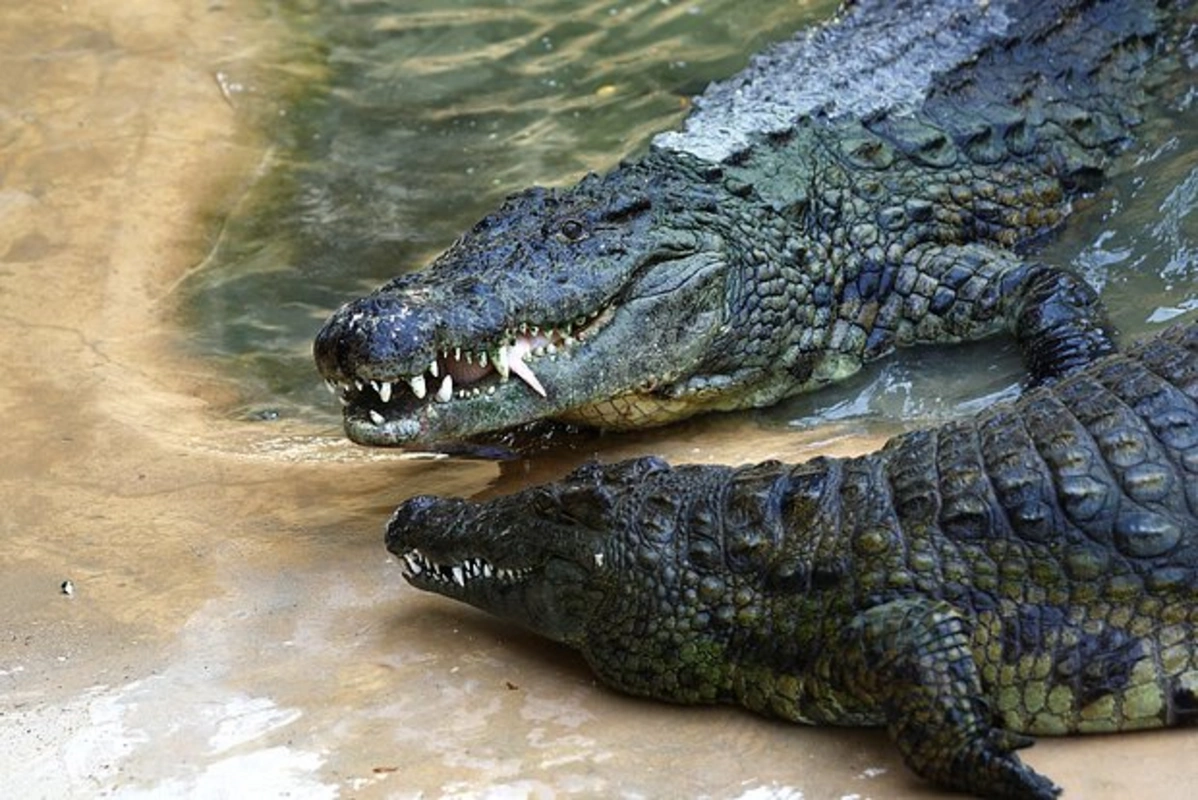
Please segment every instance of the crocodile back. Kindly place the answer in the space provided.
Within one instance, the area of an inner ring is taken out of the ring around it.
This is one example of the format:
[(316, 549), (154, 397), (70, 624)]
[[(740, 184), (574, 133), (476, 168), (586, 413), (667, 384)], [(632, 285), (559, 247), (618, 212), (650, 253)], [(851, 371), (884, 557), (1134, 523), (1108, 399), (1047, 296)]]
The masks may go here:
[(1198, 324), (1175, 329), (970, 420), (896, 438), (879, 455), (845, 463), (840, 497), (883, 486), (885, 502), (843, 503), (841, 525), (851, 531), (857, 602), (867, 606), (907, 592), (945, 599), (974, 619), (974, 648), (983, 681), (996, 698), (996, 709), (1010, 727), (1038, 734), (1178, 725), (1198, 713), (1194, 635), (1198, 611)]
[[(731, 79), (711, 85), (697, 101), (682, 131), (662, 133), (653, 142), (657, 147), (690, 153), (706, 160), (721, 161), (749, 146), (756, 137), (775, 136), (805, 117), (834, 124), (852, 120), (903, 120), (919, 115), (957, 137), (983, 161), (996, 160), (1007, 147), (1017, 152), (1034, 139), (1033, 128), (1058, 123), (1068, 135), (1089, 146), (1112, 143), (1135, 118), (1134, 106), (1143, 98), (1136, 80), (1165, 26), (1165, 5), (1137, 0), (1040, 0), (947, 1), (931, 4), (917, 0), (863, 0), (848, 5), (840, 18), (808, 35), (779, 44), (755, 57), (749, 67)], [(942, 141), (932, 149), (951, 146)]]

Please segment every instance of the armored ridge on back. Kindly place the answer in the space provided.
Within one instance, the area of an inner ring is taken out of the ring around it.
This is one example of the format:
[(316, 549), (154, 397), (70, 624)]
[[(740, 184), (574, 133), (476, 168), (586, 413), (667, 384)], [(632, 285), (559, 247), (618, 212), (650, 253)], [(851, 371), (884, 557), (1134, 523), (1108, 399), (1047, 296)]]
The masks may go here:
[(1175, 53), (1189, 2), (1045, 0), (937, 0), (933, 2), (861, 0), (828, 25), (764, 54), (741, 75), (708, 91), (681, 132), (661, 135), (646, 156), (564, 190), (531, 189), (510, 197), (423, 271), (399, 278), (335, 312), (316, 339), (315, 356), (324, 378), (345, 404), (346, 433), (362, 444), (426, 446), (548, 418), (613, 428), (658, 424), (704, 411), (760, 406), (843, 377), (900, 345), (973, 339), (1008, 329), (1016, 335), (1034, 378), (1048, 377), (1112, 349), (1093, 291), (1069, 273), (1027, 259), (1027, 251), (1069, 215), (1073, 199), (1099, 186), (1115, 154), (1126, 147), (1145, 107), (1147, 85), (1192, 80)]
[(913, 771), (938, 784), (993, 798), (1051, 798), (1060, 791), (1012, 752), (1032, 741), (1026, 735), (1121, 731), (1198, 723), (1198, 322), (1103, 359), (966, 421), (896, 437), (877, 453), (850, 459), (819, 458), (797, 466), (773, 462), (748, 467), (670, 466), (655, 458), (583, 467), (561, 481), (482, 503), (417, 496), (399, 508), (387, 528), (387, 546), (402, 561), (411, 584), (476, 606), (578, 648), (605, 682), (626, 692), (684, 703), (732, 703), (802, 723), (885, 726)]

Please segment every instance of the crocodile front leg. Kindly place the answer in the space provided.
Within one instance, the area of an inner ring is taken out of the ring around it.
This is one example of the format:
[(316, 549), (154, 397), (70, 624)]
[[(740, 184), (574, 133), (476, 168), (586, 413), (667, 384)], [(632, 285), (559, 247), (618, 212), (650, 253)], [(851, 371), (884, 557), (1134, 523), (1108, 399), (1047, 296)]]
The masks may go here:
[(875, 308), (852, 302), (859, 293), (851, 285), (843, 294), (848, 298), (847, 309), (842, 307), (841, 319), (849, 312), (866, 330), (865, 361), (881, 357), (897, 346), (975, 340), (1006, 330), (1014, 335), (1033, 384), (1057, 377), (1116, 350), (1103, 306), (1094, 290), (1074, 273), (1037, 262), (1026, 261), (1010, 251), (981, 244), (914, 247), (894, 271), (889, 292), (879, 295)]
[(1096, 294), (1082, 279), (1073, 273), (1036, 263), (1026, 265), (1019, 293), (1021, 301), (1014, 320), (1013, 332), (1020, 347), (1022, 358), (1034, 384), (1064, 375), (1097, 359), (1115, 352), (1116, 346), (1104, 312)]
[(860, 613), (843, 632), (841, 647), (831, 648), (836, 655), (835, 669), (847, 683), (849, 691), (863, 701), (883, 707), (889, 732), (912, 771), (935, 783), (989, 798), (1049, 800), (1060, 792), (1053, 782), (1023, 764), (1013, 750), (1032, 744), (1029, 738), (994, 727), (970, 645), (969, 624), (950, 604), (921, 598), (897, 599)]

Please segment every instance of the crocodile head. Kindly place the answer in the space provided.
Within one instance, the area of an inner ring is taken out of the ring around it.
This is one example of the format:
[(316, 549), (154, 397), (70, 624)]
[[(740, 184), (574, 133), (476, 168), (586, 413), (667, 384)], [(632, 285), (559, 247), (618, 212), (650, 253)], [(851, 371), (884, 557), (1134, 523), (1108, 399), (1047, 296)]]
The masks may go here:
[(666, 467), (665, 462), (650, 457), (607, 467), (592, 464), (579, 468), (564, 480), (482, 502), (420, 495), (403, 503), (388, 522), (385, 545), (403, 563), (405, 578), (417, 588), (445, 595), (524, 626), (553, 640), (579, 646), (599, 609), (621, 583), (621, 552), (632, 553), (634, 543), (620, 541), (627, 527), (618, 525), (618, 497), (638, 480)]
[(417, 588), (442, 594), (523, 626), (549, 638), (576, 647), (589, 656), (612, 651), (599, 640), (610, 642), (627, 625), (645, 635), (646, 625), (663, 624), (666, 618), (698, 611), (674, 606), (685, 589), (681, 575), (686, 572), (686, 533), (667, 512), (659, 518), (645, 508), (668, 493), (704, 493), (711, 487), (688, 485), (685, 476), (692, 468), (672, 469), (659, 458), (647, 457), (607, 465), (587, 464), (564, 479), (484, 502), (419, 495), (399, 507), (387, 525), (386, 546), (401, 561), (406, 579)]
[(625, 691), (687, 702), (711, 702), (728, 689), (726, 680), (737, 657), (730, 644), (752, 634), (767, 607), (754, 599), (762, 596), (765, 565), (785, 562), (785, 553), (770, 544), (756, 523), (761, 517), (742, 513), (761, 497), (761, 488), (786, 485), (775, 469), (750, 471), (744, 503), (733, 502), (731, 517), (720, 511), (736, 469), (701, 465), (670, 466), (653, 456), (606, 465), (587, 464), (559, 481), (482, 502), (421, 496), (402, 504), (387, 525), (386, 546), (401, 561), (406, 579), (416, 587), (467, 603), (579, 650), (604, 682)]
[(593, 174), (566, 190), (530, 189), (509, 197), (498, 210), (483, 219), (424, 270), (398, 278), (335, 311), (318, 335), (313, 354), (327, 385), (343, 402), (346, 433), (356, 442), (372, 445), (430, 445), (509, 428), (538, 419), (557, 419), (615, 429), (660, 423), (694, 411), (683, 411), (669, 389), (691, 373), (725, 325), (726, 232), (713, 222), (728, 199), (718, 181), (698, 179), (685, 167), (653, 168), (649, 160), (625, 165), (602, 177)]

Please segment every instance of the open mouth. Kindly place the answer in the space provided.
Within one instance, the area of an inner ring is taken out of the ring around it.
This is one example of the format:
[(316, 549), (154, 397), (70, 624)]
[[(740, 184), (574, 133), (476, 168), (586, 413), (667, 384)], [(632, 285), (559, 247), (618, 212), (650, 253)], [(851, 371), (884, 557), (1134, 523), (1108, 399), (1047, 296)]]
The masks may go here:
[(347, 410), (377, 426), (409, 417), (426, 406), (493, 397), (514, 377), (542, 398), (547, 397), (547, 391), (533, 369), (539, 360), (567, 358), (608, 323), (615, 312), (610, 307), (565, 324), (545, 326), (527, 323), (506, 330), (495, 342), (484, 345), (441, 346), (422, 373), (385, 376), (360, 377), (351, 382), (325, 381), (329, 391), (338, 397)]
[(514, 583), (522, 580), (532, 573), (532, 568), (498, 568), (482, 557), (471, 558), (450, 564), (436, 562), (417, 549), (412, 549), (400, 556), (405, 579), (416, 585), (465, 588), (470, 583), (481, 579), (497, 583)]

